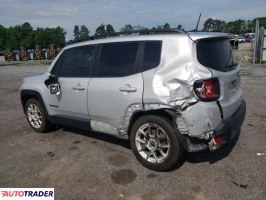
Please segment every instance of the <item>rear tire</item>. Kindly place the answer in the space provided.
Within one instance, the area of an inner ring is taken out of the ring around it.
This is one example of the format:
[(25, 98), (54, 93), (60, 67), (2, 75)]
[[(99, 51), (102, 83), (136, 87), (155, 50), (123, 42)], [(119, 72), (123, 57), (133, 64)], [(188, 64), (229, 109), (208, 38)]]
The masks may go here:
[(177, 130), (173, 127), (171, 123), (168, 119), (154, 115), (148, 115), (139, 118), (133, 125), (130, 132), (130, 142), (132, 150), (139, 161), (146, 167), (152, 170), (157, 171), (166, 171), (170, 170), (178, 164), (181, 160), (183, 153), (183, 148), (181, 145), (177, 136)]
[(27, 101), (25, 105), (25, 112), (27, 119), (28, 122), (32, 129), (36, 131), (37, 132), (44, 133), (49, 131), (53, 128), (53, 124), (48, 120), (45, 113), (45, 109), (43, 105), (37, 100), (33, 98)]

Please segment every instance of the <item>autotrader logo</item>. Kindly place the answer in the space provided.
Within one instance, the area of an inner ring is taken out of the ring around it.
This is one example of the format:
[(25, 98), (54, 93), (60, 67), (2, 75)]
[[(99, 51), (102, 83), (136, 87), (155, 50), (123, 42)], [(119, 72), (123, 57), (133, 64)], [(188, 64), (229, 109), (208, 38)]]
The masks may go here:
[(54, 188), (0, 188), (0, 200), (41, 200), (54, 200)]

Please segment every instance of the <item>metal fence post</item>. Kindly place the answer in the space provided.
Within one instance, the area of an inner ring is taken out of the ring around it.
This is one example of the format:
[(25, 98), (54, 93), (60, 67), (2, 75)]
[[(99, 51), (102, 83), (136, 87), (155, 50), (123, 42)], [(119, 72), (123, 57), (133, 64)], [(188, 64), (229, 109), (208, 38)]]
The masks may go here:
[(259, 26), (259, 22), (257, 18), (256, 20), (255, 35), (255, 41), (253, 40), (252, 39), (253, 43), (253, 64), (255, 64), (257, 55), (257, 46), (258, 38)]

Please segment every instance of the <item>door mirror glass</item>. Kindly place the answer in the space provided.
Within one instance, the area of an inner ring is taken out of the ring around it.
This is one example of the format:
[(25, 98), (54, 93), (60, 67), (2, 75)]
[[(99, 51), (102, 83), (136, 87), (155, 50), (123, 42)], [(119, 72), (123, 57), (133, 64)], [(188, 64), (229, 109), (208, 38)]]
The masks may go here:
[(60, 93), (60, 86), (58, 82), (58, 77), (54, 75), (50, 75), (48, 79), (45, 82), (45, 84), (49, 90), (50, 94), (53, 95), (59, 95)]
[(52, 95), (59, 95), (60, 93), (60, 85), (57, 83), (53, 83), (48, 86), (51, 96)]

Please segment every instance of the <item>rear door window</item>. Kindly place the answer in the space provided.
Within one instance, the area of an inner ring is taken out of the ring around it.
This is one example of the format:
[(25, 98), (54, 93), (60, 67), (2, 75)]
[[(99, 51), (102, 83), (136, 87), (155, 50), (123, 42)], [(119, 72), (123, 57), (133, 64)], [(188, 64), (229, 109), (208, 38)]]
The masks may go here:
[(144, 71), (157, 67), (159, 64), (160, 63), (161, 51), (162, 42), (160, 41), (146, 41), (145, 43), (144, 50), (143, 67), (143, 71)]
[(95, 70), (94, 76), (99, 77), (119, 77), (128, 76), (136, 73), (137, 51), (138, 53), (139, 42), (121, 42), (117, 43), (110, 43), (102, 44), (101, 54), (100, 52), (98, 64)]
[(216, 39), (203, 39), (198, 41), (197, 44), (197, 58), (200, 64), (209, 68), (214, 69), (220, 71), (228, 71), (234, 68), (235, 68), (236, 64), (233, 63), (232, 49), (230, 43), (229, 39), (222, 38), (220, 39), (214, 38)]

